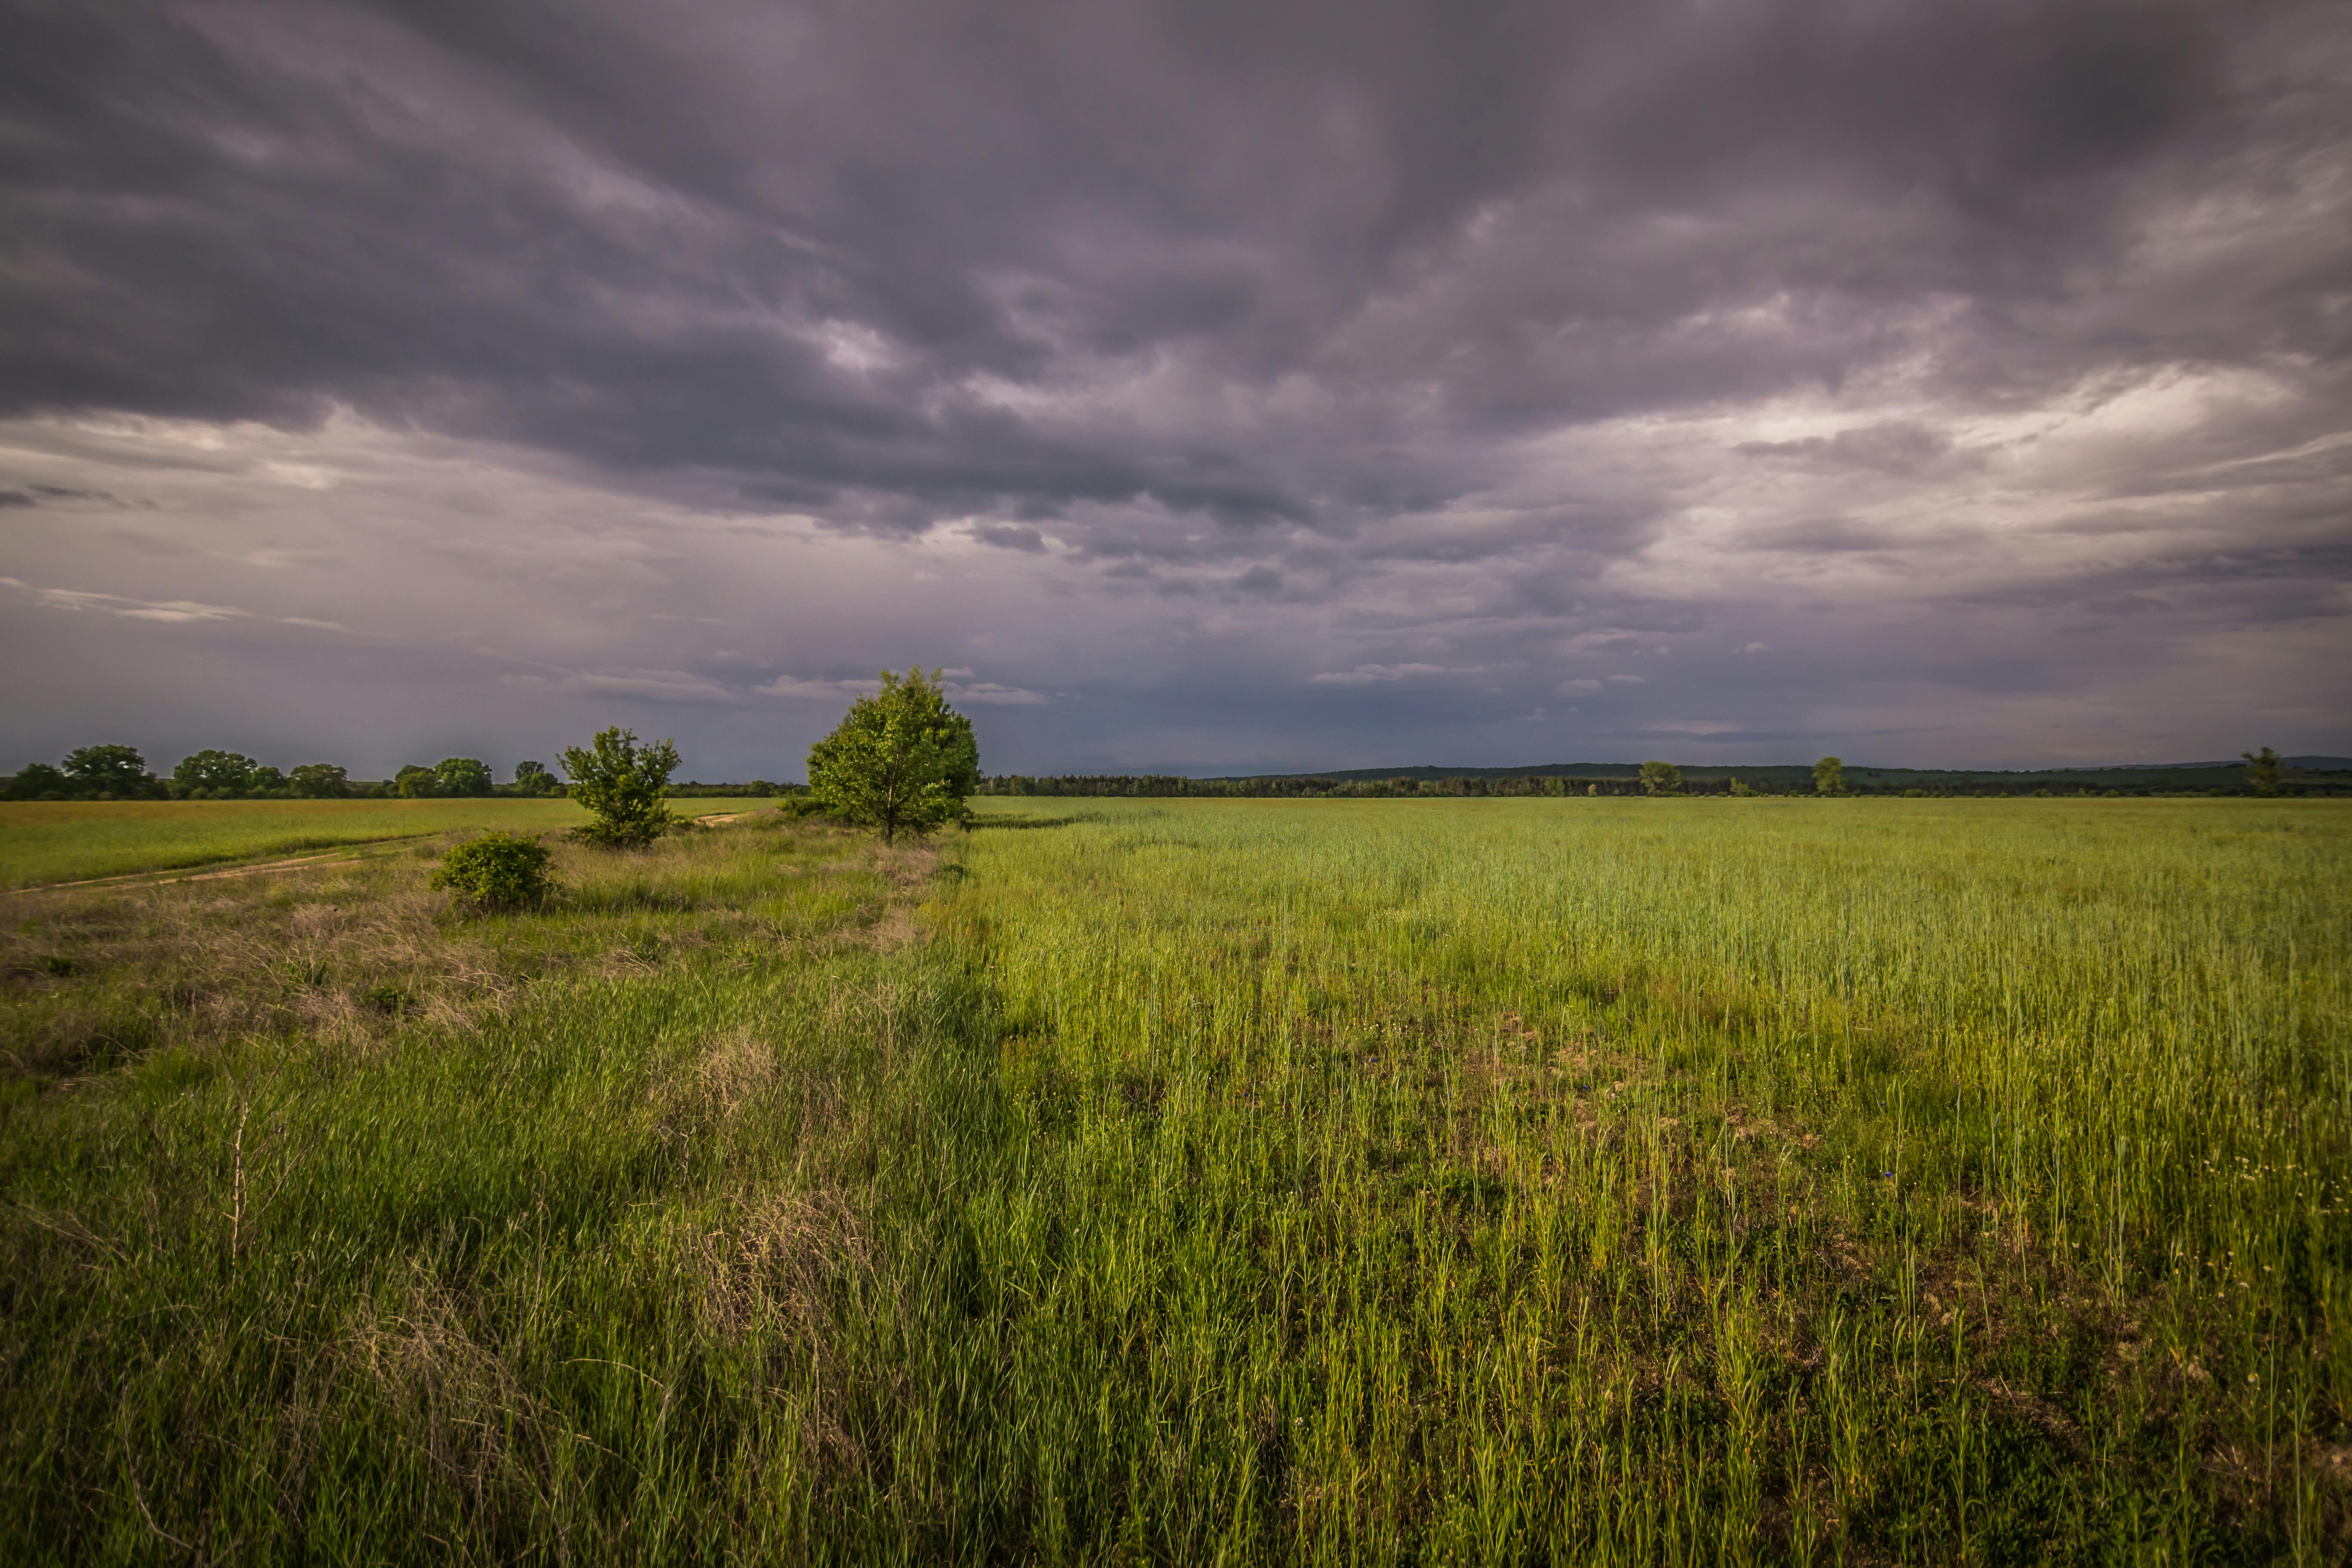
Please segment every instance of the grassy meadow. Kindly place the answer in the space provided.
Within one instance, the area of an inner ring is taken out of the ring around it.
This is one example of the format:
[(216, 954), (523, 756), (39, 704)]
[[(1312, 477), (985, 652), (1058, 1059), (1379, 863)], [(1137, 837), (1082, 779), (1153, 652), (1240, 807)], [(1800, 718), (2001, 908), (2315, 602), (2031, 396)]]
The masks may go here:
[[(529, 832), (573, 827), (588, 820), (586, 813), (567, 799), (479, 798), (476, 799), (124, 802), (0, 802), (0, 887), (17, 888), (300, 854), (342, 847), (487, 828)], [(748, 810), (773, 803), (752, 799), (694, 798), (670, 803), (681, 816)]]
[(1255, 1563), (2329, 1563), (2352, 1552), (2352, 809), (2326, 803), (1574, 800), (1353, 802), (985, 801), (976, 831), (897, 847), (764, 812), (622, 857), (562, 847), (562, 901), (543, 913), (468, 917), (424, 888), (432, 846), (270, 877), (9, 894), (0, 1019), (0, 1552), (10, 1561)]

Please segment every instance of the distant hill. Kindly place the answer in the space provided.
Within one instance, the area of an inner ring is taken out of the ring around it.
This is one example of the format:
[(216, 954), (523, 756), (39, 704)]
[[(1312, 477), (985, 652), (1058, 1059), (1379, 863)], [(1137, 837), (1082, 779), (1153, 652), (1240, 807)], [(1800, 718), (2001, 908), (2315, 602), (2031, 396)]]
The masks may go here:
[[(2281, 760), (2288, 768), (2314, 772), (2352, 772), (2352, 758), (2329, 756), (2305, 755), (2285, 757)], [(2115, 764), (2122, 770), (2161, 770), (2166, 768), (2214, 769), (2242, 768), (2242, 760), (2170, 764)]]
[[(1205, 796), (1306, 795), (1639, 794), (1640, 763), (1633, 762), (1569, 763), (1484, 768), (1428, 765), (1203, 777), (1123, 774), (990, 777), (982, 784), (982, 794), (1060, 795)], [(1843, 772), (1850, 789), (1869, 794), (2002, 795), (2117, 793), (2138, 795), (2246, 793), (2247, 780), (2242, 760), (2152, 764), (2110, 764), (2035, 769), (1896, 768), (1848, 763)], [(1678, 764), (1685, 789), (1693, 794), (1721, 794), (1737, 784), (1765, 794), (1810, 794), (1813, 788), (1811, 763), (1733, 765)], [(2293, 794), (2352, 795), (2352, 757), (2303, 755), (2284, 758), (2286, 784)]]
[[(2155, 777), (2177, 775), (2183, 788), (2243, 783), (2243, 763), (2231, 760), (2157, 764), (2109, 764), (2043, 769), (1906, 769), (1847, 763), (1844, 772), (1850, 780), (1928, 787), (1937, 784), (1972, 783), (2035, 786), (2053, 783), (2149, 785)], [(1316, 778), (1344, 782), (1411, 780), (1543, 778), (1617, 779), (1639, 777), (1638, 762), (1558, 763), (1493, 768), (1417, 766), (1221, 776), (1208, 782), (1255, 783)], [(1752, 784), (1811, 782), (1811, 763), (1735, 765), (1678, 764), (1685, 780), (1727, 781), (1736, 777)], [(2294, 773), (2352, 773), (2352, 757), (2295, 756), (2283, 759), (2292, 777)]]

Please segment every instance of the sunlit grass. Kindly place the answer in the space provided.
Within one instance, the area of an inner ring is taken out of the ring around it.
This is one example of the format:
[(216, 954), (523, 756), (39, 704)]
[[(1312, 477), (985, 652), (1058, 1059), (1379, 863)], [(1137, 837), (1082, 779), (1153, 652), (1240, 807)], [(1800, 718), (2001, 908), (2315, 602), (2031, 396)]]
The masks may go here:
[[(303, 853), (340, 847), (471, 829), (496, 828), (521, 831), (568, 829), (586, 822), (588, 815), (569, 800), (488, 799), (0, 803), (0, 887), (24, 887)], [(697, 816), (764, 807), (768, 801), (689, 798), (670, 803), (677, 815)]]
[(996, 1292), (969, 1334), (1005, 1356), (1021, 1394), (986, 1433), (999, 1474), (1090, 1521), (1071, 1543), (1180, 1517), (1204, 1532), (1169, 1548), (1298, 1555), (1806, 1556), (1864, 1542), (1905, 1556), (2167, 1556), (2312, 1554), (2344, 1521), (2352, 1299), (2346, 921), (2352, 820), (2337, 806), (1708, 802), (1103, 805), (1030, 802), (1063, 827), (978, 834), (946, 926), (986, 958), (1016, 1131), (975, 1237)]
[(460, 920), (421, 888), (427, 859), (405, 853), (280, 878), (14, 898), (0, 1154), (6, 1554), (53, 1559), (1199, 1562), (2341, 1561), (2352, 1472), (2347, 931), (2352, 812), (2322, 804), (1603, 802), (1133, 803), (990, 801), (978, 832), (911, 852), (761, 816), (620, 858), (563, 846), (553, 911)]

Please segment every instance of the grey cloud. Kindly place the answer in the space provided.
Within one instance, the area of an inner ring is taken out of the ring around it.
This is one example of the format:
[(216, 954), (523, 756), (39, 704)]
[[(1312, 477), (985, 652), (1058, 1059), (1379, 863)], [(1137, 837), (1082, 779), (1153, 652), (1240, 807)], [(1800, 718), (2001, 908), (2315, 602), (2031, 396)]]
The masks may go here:
[(714, 681), (686, 671), (649, 670), (625, 670), (604, 672), (584, 672), (571, 678), (572, 688), (591, 694), (656, 700), (667, 702), (706, 702), (730, 703), (741, 700), (740, 694)]
[(1475, 668), (1458, 670), (1437, 665), (1423, 663), (1406, 663), (1396, 665), (1363, 664), (1347, 671), (1318, 673), (1310, 678), (1311, 683), (1320, 685), (1357, 686), (1424, 677), (1476, 672)]
[(333, 621), (300, 616), (257, 615), (250, 610), (186, 599), (148, 600), (100, 591), (33, 585), (12, 577), (0, 577), (0, 586), (15, 589), (34, 603), (47, 608), (72, 612), (87, 611), (158, 623), (179, 624), (257, 619), (314, 629), (341, 631), (348, 629)]
[[(2179, 147), (2184, 180), (2215, 154), (2196, 139), (2229, 115), (2228, 36), (2196, 7), (1953, 7), (1867, 19), (1806, 5), (1754, 8), (1702, 27), (1673, 7), (1390, 6), (1269, 26), (1259, 8), (1115, 7), (1087, 27), (1013, 19), (974, 36), (936, 5), (829, 14), (711, 7), (692, 29), (653, 31), (636, 8), (323, 7), (297, 26), (263, 11), (184, 7), (164, 26), (83, 7), (20, 19), (10, 208), (48, 237), (33, 277), (59, 333), (9, 335), (0, 394), (15, 408), (79, 405), (301, 421), (337, 401), (431, 425), (496, 431), (635, 473), (734, 472), (744, 497), (862, 517), (861, 491), (968, 510), (1139, 499), (1237, 526), (1321, 515), (1307, 451), (1328, 428), (1154, 439), (1118, 420), (1021, 416), (961, 384), (975, 374), (1050, 391), (1101, 362), (1171, 353), (1230, 386), (1306, 372), (1378, 420), (1396, 357), (1444, 331), (1448, 417), (1511, 426), (1842, 374), (1895, 344), (1864, 322), (1891, 291), (1941, 288), (1980, 304), (2055, 289), (2153, 155)], [(1744, 216), (1759, 191), (1844, 202), (1860, 249)], [(1803, 341), (1691, 321), (1780, 296), (1803, 314)], [(1372, 460), (1345, 488), (1456, 494), (1464, 482)], [(830, 321), (855, 322), (886, 348), (872, 366), (844, 368), (817, 341)], [(1498, 256), (1464, 255), (1465, 225), (1501, 203)], [(1925, 214), (1916, 231), (1879, 227), (1878, 196), (1897, 192)], [(1382, 306), (1433, 284), (1441, 294), (1400, 336)], [(1442, 291), (1498, 265), (1507, 287), (1452, 305)], [(1661, 256), (1638, 237), (1670, 216), (1691, 232)], [(994, 39), (961, 58), (947, 39)], [(1538, 322), (1559, 350), (1529, 353)]]
[(34, 483), (16, 489), (0, 489), (0, 508), (37, 506), (59, 501), (89, 500), (118, 504), (117, 498), (106, 491), (47, 484)]
[(1051, 700), (1046, 695), (1034, 690), (990, 682), (964, 682), (950, 684), (950, 694), (953, 700), (961, 703), (1003, 707), (1024, 707), (1042, 705)]
[[(1736, 691), (1759, 719), (1711, 737), (1799, 734), (1805, 700), (1880, 701), (1922, 623), (1971, 693), (2029, 692), (2179, 665), (2191, 638), (2290, 624), (2341, 638), (2352, 456), (2352, 256), (2339, 174), (2352, 138), (2352, 59), (2326, 4), (1532, 4), (893, 1), (846, 8), (717, 0), (675, 15), (622, 3), (40, 5), (0, 3), (0, 416), (37, 433), (43, 467), (10, 469), (5, 569), (133, 609), (247, 605), (415, 640), (383, 668), (457, 680), (431, 640), (505, 649), (573, 697), (811, 714), (855, 684), (793, 675), (928, 648), (1003, 677), (967, 691), (1038, 756), (1223, 759), (1292, 746), (1475, 745), (1556, 690), (1610, 714), (1717, 712), (1649, 661), (1769, 641)], [(275, 462), (351, 441), (373, 437), (307, 505), (248, 528)], [(102, 556), (49, 500), (111, 500), (110, 481), (162, 509)], [(851, 580), (909, 583), (919, 569), (994, 595), (829, 613)], [(737, 668), (702, 643), (770, 617), (828, 628), (777, 631)], [(1486, 669), (1479, 700), (1354, 672)], [(2045, 679), (1979, 680), (1977, 639), (1998, 637)], [(1843, 662), (1806, 640), (1816, 620), (1854, 639)], [(1648, 685), (1606, 679), (1640, 648)]]
[(1758, 531), (1756, 542), (1771, 548), (1789, 551), (1848, 552), (1881, 551), (1895, 548), (1899, 542), (1887, 530), (1868, 526), (1849, 518), (1823, 518), (1802, 520)]
[(1740, 443), (1732, 449), (1744, 456), (1796, 458), (1898, 474), (1915, 473), (1935, 463), (1951, 450), (1951, 441), (1947, 435), (1912, 423), (1895, 421), (1841, 431), (1830, 437), (1813, 437), (1789, 441)]
[(997, 547), (1033, 553), (1044, 553), (1045, 547), (1044, 536), (1036, 528), (1004, 524), (985, 524), (973, 529), (974, 537), (982, 542)]

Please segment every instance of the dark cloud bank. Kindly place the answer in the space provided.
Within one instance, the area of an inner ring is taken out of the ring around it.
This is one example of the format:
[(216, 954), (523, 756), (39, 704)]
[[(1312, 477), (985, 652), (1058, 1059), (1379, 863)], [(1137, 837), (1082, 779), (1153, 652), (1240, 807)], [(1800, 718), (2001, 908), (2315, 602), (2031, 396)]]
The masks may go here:
[(2338, 4), (1590, 5), (504, 4), (0, 5), (0, 636), (12, 673), (5, 764), (98, 738), (342, 756), (364, 772), (453, 751), (541, 755), (602, 721), (678, 736), (702, 775), (785, 772), (877, 663), (950, 666), (998, 769), (1228, 768), (1667, 757), (1999, 763), (2351, 750), (2352, 25)]

